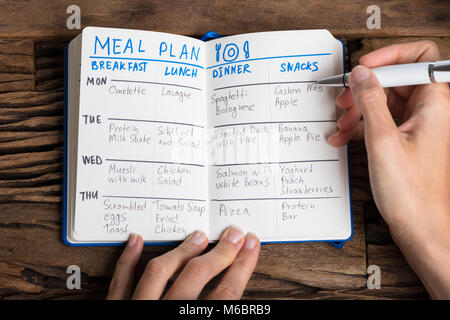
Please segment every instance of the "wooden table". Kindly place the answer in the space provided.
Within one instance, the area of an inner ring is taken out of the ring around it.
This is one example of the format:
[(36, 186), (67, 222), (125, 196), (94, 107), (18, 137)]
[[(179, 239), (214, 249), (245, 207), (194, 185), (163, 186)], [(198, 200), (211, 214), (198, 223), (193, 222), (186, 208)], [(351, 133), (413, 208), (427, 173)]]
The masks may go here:
[[(370, 30), (366, 28), (367, 8), (373, 1), (350, 1), (330, 2), (322, 0), (290, 1), (244, 0), (230, 1), (136, 1), (127, 0), (91, 1), (51, 1), (37, 0), (28, 2), (0, 0), (0, 297), (6, 299), (55, 299), (104, 298), (116, 260), (122, 249), (117, 247), (68, 247), (62, 243), (62, 194), (63, 48), (81, 30), (68, 30), (66, 26), (66, 8), (72, 4), (80, 5), (82, 28), (89, 25), (132, 28), (175, 33), (198, 37), (210, 30), (226, 35), (271, 30), (326, 28), (346, 43), (348, 68), (355, 65), (362, 54), (391, 43), (427, 39), (433, 40), (440, 46), (443, 58), (450, 59), (450, 4), (444, 1), (410, 0), (375, 1), (381, 7), (381, 30)], [(351, 142), (350, 153), (354, 221), (354, 238), (339, 251), (326, 243), (294, 244), (273, 244), (263, 246), (257, 268), (248, 285), (244, 298), (304, 298), (308, 299), (331, 298), (357, 299), (364, 298), (428, 298), (426, 291), (409, 267), (393, 242), (372, 198), (369, 181), (365, 148), (363, 142)], [(68, 290), (66, 286), (66, 267), (73, 264), (80, 266), (82, 273), (82, 290)], [(374, 264), (381, 268), (381, 290), (370, 290), (366, 288), (367, 267)], [(142, 270), (148, 260), (171, 248), (155, 246), (145, 248), (138, 268)]]

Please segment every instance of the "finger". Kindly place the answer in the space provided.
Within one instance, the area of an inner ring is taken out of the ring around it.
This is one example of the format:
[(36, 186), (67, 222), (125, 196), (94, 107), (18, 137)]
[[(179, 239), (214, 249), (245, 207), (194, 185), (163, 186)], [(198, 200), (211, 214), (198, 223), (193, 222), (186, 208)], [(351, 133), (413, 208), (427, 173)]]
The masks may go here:
[(439, 49), (433, 41), (424, 40), (416, 42), (390, 45), (371, 52), (361, 57), (359, 63), (371, 68), (385, 65), (400, 64), (440, 60), (440, 54)]
[[(411, 63), (418, 62), (435, 61), (441, 59), (439, 49), (436, 44), (432, 41), (425, 40), (411, 43), (395, 44), (376, 50), (365, 55), (360, 58), (360, 64), (364, 65), (370, 68), (373, 68), (386, 65)], [(406, 87), (396, 87), (392, 89), (404, 98), (408, 98), (414, 89), (414, 86), (410, 86)]]
[[(406, 100), (395, 91), (394, 88), (384, 88), (384, 90), (388, 100), (387, 102), (389, 109), (394, 117), (397, 119), (401, 119), (403, 114), (404, 109), (406, 108)], [(354, 100), (350, 88), (346, 88), (336, 99), (337, 106), (345, 110), (349, 109), (355, 105)]]
[(357, 124), (361, 118), (361, 113), (359, 109), (354, 105), (352, 105), (354, 106), (347, 109), (346, 109), (344, 113), (337, 122), (337, 126), (340, 130), (344, 131), (348, 131), (354, 128)]
[(197, 299), (203, 288), (211, 279), (222, 271), (234, 261), (239, 251), (242, 247), (244, 243), (244, 237), (242, 231), (236, 227), (229, 227), (222, 235), (217, 245), (212, 250), (205, 254), (190, 260), (167, 293), (164, 299)]
[(336, 99), (336, 101), (335, 101), (337, 106), (343, 109), (346, 109), (354, 105), (354, 103), (353, 96), (352, 96), (350, 88), (347, 88), (341, 92)]
[(207, 246), (208, 242), (205, 233), (200, 231), (197, 231), (192, 234), (176, 248), (160, 256), (150, 260), (136, 288), (133, 299), (145, 300), (156, 299), (160, 298), (169, 280), (175, 272), (185, 265), (188, 260), (199, 255)]
[(142, 251), (143, 245), (143, 240), (139, 235), (131, 234), (128, 243), (116, 264), (115, 270), (111, 281), (106, 299), (109, 300), (124, 300), (130, 298), (134, 275), (134, 270)]
[(392, 88), (384, 88), (384, 91), (387, 98), (387, 104), (390, 111), (394, 119), (396, 119), (403, 120), (403, 116), (407, 107), (407, 101)]
[(247, 233), (244, 246), (240, 251), (236, 259), (229, 268), (214, 290), (207, 296), (207, 299), (218, 300), (233, 300), (240, 299), (255, 268), (257, 263), (260, 249), (260, 242), (257, 236), (252, 233)]
[(335, 101), (337, 106), (343, 109), (346, 109), (354, 105), (354, 102), (353, 97), (352, 97), (350, 88), (345, 88), (338, 96)]
[(363, 120), (360, 120), (357, 124), (352, 130), (346, 131), (339, 130), (339, 131), (329, 137), (328, 140), (330, 144), (336, 147), (338, 147), (342, 146), (346, 144), (351, 140), (361, 140), (364, 136), (364, 124)]
[(356, 105), (364, 117), (364, 134), (368, 153), (373, 152), (379, 148), (384, 148), (386, 139), (393, 141), (401, 137), (399, 132), (387, 106), (387, 98), (382, 88), (375, 75), (371, 70), (364, 66), (357, 66), (351, 73), (349, 82)]
[[(346, 108), (344, 113), (337, 122), (337, 126), (340, 131), (347, 132), (352, 132), (353, 129), (358, 123), (361, 118), (361, 113), (354, 103), (353, 98), (352, 99), (353, 105)], [(389, 109), (392, 115), (396, 119), (401, 119), (404, 112), (406, 103), (404, 99), (402, 98), (396, 93), (388, 88), (384, 90), (387, 97), (387, 103), (393, 105)]]
[(424, 144), (429, 144), (433, 136), (438, 140), (449, 127), (449, 121), (450, 111), (449, 107), (450, 97), (450, 90), (447, 83), (437, 83), (435, 84), (422, 86), (418, 88), (413, 93), (403, 116), (405, 120), (399, 128), (400, 131), (410, 133), (414, 137), (416, 132), (421, 138), (422, 136)]

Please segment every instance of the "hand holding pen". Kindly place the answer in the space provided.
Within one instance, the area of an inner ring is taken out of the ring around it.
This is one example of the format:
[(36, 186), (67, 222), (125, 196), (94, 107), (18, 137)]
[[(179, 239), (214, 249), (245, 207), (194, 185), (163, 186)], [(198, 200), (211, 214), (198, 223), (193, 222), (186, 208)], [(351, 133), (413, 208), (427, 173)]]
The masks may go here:
[[(405, 86), (405, 84), (417, 84), (418, 77), (406, 76), (401, 71), (397, 78), (404, 81), (395, 85), (404, 85), (383, 89), (378, 75), (371, 69), (387, 65), (406, 64), (413, 63), (417, 65), (423, 62), (440, 60), (440, 53), (434, 42), (422, 41), (420, 42), (392, 45), (367, 54), (360, 59), (361, 65), (353, 69), (348, 79), (348, 84), (350, 88), (346, 88), (336, 100), (337, 106), (345, 110), (337, 123), (338, 131), (328, 139), (333, 146), (341, 146), (353, 139), (364, 138), (367, 151), (370, 181), (374, 199), (381, 214), (389, 226), (392, 237), (433, 298), (450, 298), (450, 278), (447, 273), (450, 268), (450, 90), (447, 83), (433, 83), (429, 77), (424, 74), (427, 70), (422, 63), (422, 79), (429, 84), (416, 86)], [(434, 72), (434, 78), (446, 81)]]

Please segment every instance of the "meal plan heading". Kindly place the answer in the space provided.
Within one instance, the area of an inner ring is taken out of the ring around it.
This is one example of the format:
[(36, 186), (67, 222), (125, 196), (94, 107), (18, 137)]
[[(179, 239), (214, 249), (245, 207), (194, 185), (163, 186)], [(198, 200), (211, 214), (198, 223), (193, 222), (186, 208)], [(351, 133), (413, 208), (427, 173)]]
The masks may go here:
[[(205, 48), (196, 45), (167, 41), (162, 41), (155, 47), (151, 48), (141, 39), (112, 37), (108, 36), (104, 37), (95, 35), (94, 40), (93, 53), (90, 57), (91, 61), (90, 68), (94, 71), (100, 70), (142, 72), (146, 72), (150, 70), (149, 62), (156, 62), (163, 63), (163, 75), (168, 76), (197, 78), (199, 69), (211, 69), (211, 78), (221, 78), (230, 75), (240, 75), (252, 73), (251, 61), (283, 57), (269, 57), (255, 58), (251, 57), (251, 45), (248, 40), (241, 43), (230, 42), (226, 43), (216, 43), (212, 52), (214, 65), (206, 67), (202, 64), (201, 55)], [(319, 70), (319, 61), (307, 61), (298, 62), (280, 62), (279, 72), (300, 72), (304, 71), (315, 72)]]

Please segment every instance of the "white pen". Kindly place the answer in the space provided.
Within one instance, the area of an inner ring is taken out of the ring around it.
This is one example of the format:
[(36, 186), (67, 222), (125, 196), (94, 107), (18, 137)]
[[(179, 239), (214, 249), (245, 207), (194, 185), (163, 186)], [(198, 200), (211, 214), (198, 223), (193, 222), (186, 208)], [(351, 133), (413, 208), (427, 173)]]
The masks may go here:
[[(438, 82), (450, 82), (450, 60), (442, 60), (444, 61), (426, 62), (392, 65), (371, 69), (375, 74), (382, 87), (391, 87), (415, 85), (426, 84)], [(350, 73), (346, 73), (315, 81), (315, 83), (324, 86), (341, 86), (348, 87), (348, 81)]]

